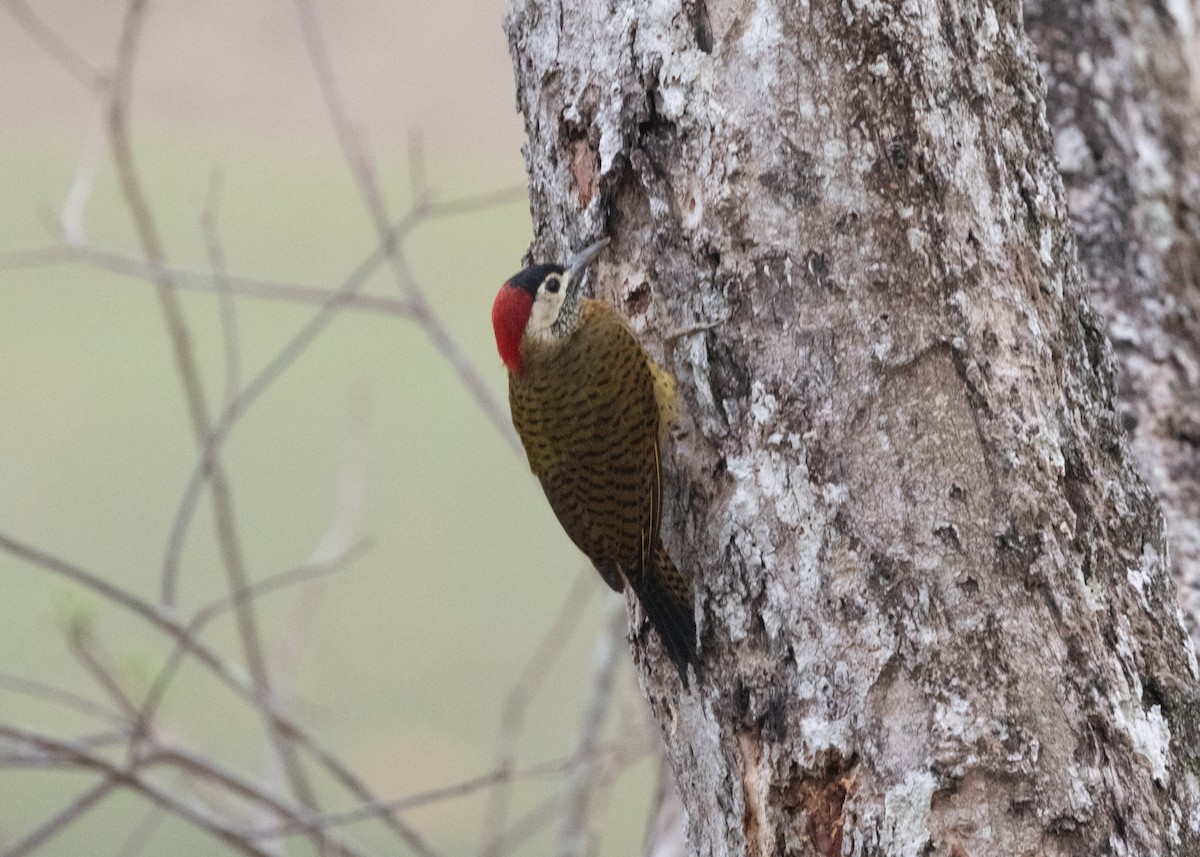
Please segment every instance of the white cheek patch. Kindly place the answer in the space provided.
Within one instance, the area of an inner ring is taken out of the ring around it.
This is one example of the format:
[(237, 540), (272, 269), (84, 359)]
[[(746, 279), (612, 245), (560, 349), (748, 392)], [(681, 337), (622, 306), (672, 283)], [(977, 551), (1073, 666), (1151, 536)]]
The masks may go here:
[(556, 294), (540, 290), (533, 304), (529, 320), (526, 327), (526, 332), (533, 337), (540, 339), (548, 339), (552, 337), (551, 327), (557, 319), (562, 306), (565, 294), (565, 289), (561, 288)]

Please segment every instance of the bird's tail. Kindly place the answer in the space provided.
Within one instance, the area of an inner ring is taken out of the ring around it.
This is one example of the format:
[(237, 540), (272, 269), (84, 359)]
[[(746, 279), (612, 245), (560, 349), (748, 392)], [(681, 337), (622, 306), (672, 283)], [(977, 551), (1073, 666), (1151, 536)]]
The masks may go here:
[(693, 608), (693, 596), (691, 582), (676, 566), (661, 543), (656, 547), (652, 567), (646, 569), (630, 583), (642, 607), (686, 685), (688, 664), (692, 664), (699, 674), (699, 663), (697, 655), (697, 631)]

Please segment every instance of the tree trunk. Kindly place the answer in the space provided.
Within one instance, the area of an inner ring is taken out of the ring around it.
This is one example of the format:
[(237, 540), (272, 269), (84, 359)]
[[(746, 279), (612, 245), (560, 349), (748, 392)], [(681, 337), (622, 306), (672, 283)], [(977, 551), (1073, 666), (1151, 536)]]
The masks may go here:
[(1038, 50), (1048, 89), (1048, 109), (1090, 293), (1107, 326), (1119, 363), (1118, 403), (1142, 473), (1161, 500), (1167, 518), (1172, 564), (1192, 638), (1200, 643), (1200, 115), (1195, 102), (1188, 55), (1196, 49), (1194, 20), (1186, 3), (1149, 4), (1135, 0), (1030, 0), (1025, 7), (1026, 24)]
[(646, 339), (663, 343), (687, 410), (668, 461), (664, 539), (680, 565), (695, 572), (704, 675), (685, 689), (635, 611), (634, 646), (643, 688), (661, 725), (687, 814), (690, 849), (702, 855), (1200, 855), (1200, 687), (1196, 662), (1180, 623), (1158, 504), (1136, 474), (1113, 403), (1113, 359), (1099, 319), (1089, 308), (1031, 46), (1016, 3), (728, 2), (630, 0), (611, 6), (513, 0), (508, 27), (529, 141), (527, 151), (537, 259), (556, 258), (601, 233), (614, 241), (593, 271), (598, 293), (620, 305)]

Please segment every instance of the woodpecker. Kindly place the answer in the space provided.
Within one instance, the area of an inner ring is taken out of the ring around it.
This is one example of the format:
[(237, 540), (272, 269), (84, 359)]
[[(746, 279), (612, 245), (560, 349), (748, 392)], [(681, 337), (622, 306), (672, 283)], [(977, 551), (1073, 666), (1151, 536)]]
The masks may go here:
[(494, 301), (492, 319), (499, 353), (508, 371), (511, 414), (529, 461), (561, 526), (612, 589), (620, 593), (629, 585), (686, 684), (688, 663), (698, 666), (691, 582), (673, 563), (661, 541), (661, 451), (679, 410), (674, 379), (647, 354), (622, 316), (608, 304), (580, 295), (584, 270), (609, 241), (604, 238), (577, 253), (566, 266), (542, 263), (522, 270), (504, 283)]

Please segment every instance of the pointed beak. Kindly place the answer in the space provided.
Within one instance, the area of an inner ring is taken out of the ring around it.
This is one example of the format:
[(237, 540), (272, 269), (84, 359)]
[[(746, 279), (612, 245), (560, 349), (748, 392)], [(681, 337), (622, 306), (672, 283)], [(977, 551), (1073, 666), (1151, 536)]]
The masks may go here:
[(567, 265), (568, 284), (572, 284), (608, 244), (610, 239), (605, 237), (575, 253)]

